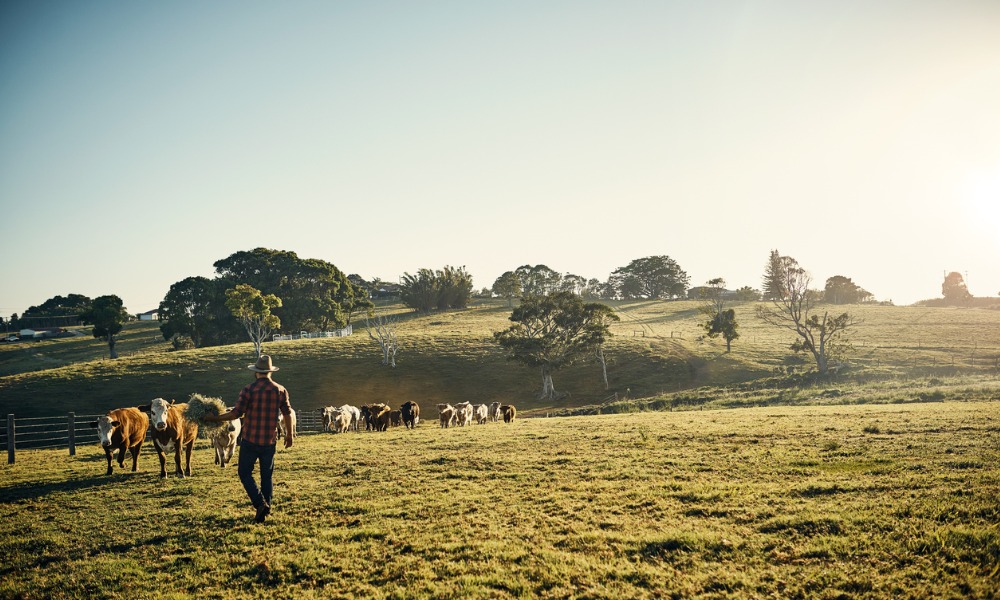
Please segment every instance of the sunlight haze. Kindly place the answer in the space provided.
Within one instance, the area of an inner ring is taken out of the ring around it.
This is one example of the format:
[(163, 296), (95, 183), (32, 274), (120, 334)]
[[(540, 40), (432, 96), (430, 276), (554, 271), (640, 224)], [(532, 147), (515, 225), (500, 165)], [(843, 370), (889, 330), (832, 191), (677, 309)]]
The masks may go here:
[(172, 284), (190, 276), (214, 276), (213, 263), (238, 251), (264, 247), (328, 261), (347, 273), (396, 281), (404, 272), (465, 265), (479, 290), (522, 264), (538, 264), (602, 281), (635, 258), (668, 254), (689, 274), (692, 286), (723, 276), (731, 288), (760, 286), (771, 249), (799, 260), (820, 290), (829, 276), (844, 275), (882, 300), (903, 304), (940, 296), (945, 271), (961, 271), (974, 296), (1000, 295), (1000, 2), (994, 2), (438, 2), (41, 2), (16, 0), (0, 5), (0, 200), (3, 212), (0, 314), (6, 318), (59, 294), (119, 295), (132, 314), (156, 308)]

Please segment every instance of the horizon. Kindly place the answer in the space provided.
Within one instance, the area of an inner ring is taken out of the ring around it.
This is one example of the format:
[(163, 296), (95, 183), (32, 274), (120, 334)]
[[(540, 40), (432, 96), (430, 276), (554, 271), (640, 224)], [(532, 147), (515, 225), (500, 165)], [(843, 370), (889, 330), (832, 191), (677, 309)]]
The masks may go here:
[(813, 288), (838, 274), (897, 306), (940, 297), (945, 273), (960, 272), (976, 298), (1000, 295), (1000, 38), (1000, 3), (982, 0), (941, 3), (892, 0), (876, 4), (723, 1), (712, 5), (579, 2), (415, 5), (409, 4), (238, 3), (139, 5), (122, 2), (46, 4), (17, 0), (0, 5), (0, 194), (8, 227), (2, 242), (0, 316), (6, 318), (61, 294), (118, 295), (132, 314), (156, 309), (171, 285), (189, 276), (214, 277), (213, 263), (236, 252), (264, 247), (330, 262), (346, 273), (395, 282), (404, 272), (465, 266), (478, 290), (525, 263), (605, 281), (612, 271), (644, 256), (669, 255), (689, 274), (691, 287), (722, 276), (730, 288), (760, 287), (770, 250), (792, 257), (813, 276)]

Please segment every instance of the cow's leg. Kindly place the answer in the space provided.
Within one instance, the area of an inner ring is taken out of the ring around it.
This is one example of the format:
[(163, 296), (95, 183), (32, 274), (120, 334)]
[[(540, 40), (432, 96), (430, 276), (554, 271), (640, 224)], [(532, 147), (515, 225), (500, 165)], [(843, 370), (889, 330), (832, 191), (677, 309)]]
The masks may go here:
[(167, 476), (165, 468), (166, 462), (166, 456), (162, 449), (157, 445), (159, 444), (155, 444), (161, 468), (160, 477), (165, 479)]
[(185, 476), (181, 466), (182, 441), (178, 439), (179, 440), (175, 440), (175, 449), (174, 455), (175, 461), (175, 473), (178, 477), (182, 478)]
[(110, 476), (113, 472), (112, 463), (113, 449), (109, 448), (105, 448), (107, 463), (107, 470), (106, 475)]
[(141, 450), (142, 444), (142, 440), (131, 449), (132, 459), (132, 471), (135, 472), (137, 471), (137, 464), (138, 458)]
[(185, 467), (184, 474), (187, 476), (191, 476), (191, 468), (190, 466), (192, 450), (193, 450), (193, 438), (185, 447)]
[(122, 444), (119, 446), (118, 453), (117, 461), (120, 468), (124, 469), (124, 461), (127, 447), (127, 443), (123, 440)]

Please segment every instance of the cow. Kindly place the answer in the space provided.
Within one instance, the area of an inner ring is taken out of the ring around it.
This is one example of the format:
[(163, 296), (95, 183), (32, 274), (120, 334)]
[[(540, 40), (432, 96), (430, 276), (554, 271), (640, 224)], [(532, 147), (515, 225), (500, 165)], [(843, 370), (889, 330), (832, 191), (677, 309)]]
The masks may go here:
[(340, 407), (340, 410), (347, 412), (350, 416), (351, 421), (349, 427), (350, 430), (359, 431), (359, 426), (362, 416), (361, 410), (357, 407), (346, 404)]
[(371, 409), (370, 405), (362, 405), (360, 408), (361, 419), (365, 425), (366, 431), (374, 429), (374, 424), (372, 420), (371, 413)]
[(333, 415), (334, 407), (331, 406), (327, 406), (319, 409), (318, 410), (321, 416), (322, 426), (323, 431), (329, 432), (332, 428)]
[(350, 430), (352, 422), (352, 414), (342, 408), (335, 408), (332, 412), (332, 425), (334, 433), (345, 433)]
[(107, 462), (107, 476), (112, 474), (112, 459), (115, 449), (119, 451), (117, 461), (120, 467), (124, 469), (124, 462), (126, 449), (130, 452), (132, 457), (132, 472), (137, 471), (137, 462), (149, 425), (149, 420), (146, 414), (136, 408), (118, 408), (110, 411), (105, 415), (90, 423), (90, 426), (97, 429), (101, 444), (106, 454)]
[(490, 403), (489, 412), (489, 416), (491, 421), (495, 422), (499, 422), (502, 418), (502, 414), (500, 409), (501, 403), (497, 401)]
[(457, 424), (460, 426), (472, 425), (473, 419), (473, 406), (468, 402), (456, 403), (455, 408), (457, 415)]
[(215, 453), (215, 464), (219, 465), (221, 468), (225, 468), (232, 458), (242, 431), (242, 422), (239, 418), (229, 421), (223, 423), (221, 428), (214, 432), (211, 438)]
[(384, 404), (379, 403), (369, 405), (370, 413), (370, 417), (375, 431), (387, 431), (390, 423), (390, 407)]
[(484, 424), (488, 422), (489, 407), (485, 404), (474, 405), (474, 418), (477, 424)]
[[(175, 404), (173, 400), (169, 402), (162, 398), (155, 398), (150, 405), (139, 408), (148, 410), (152, 427), (152, 436), (154, 445), (159, 457), (161, 468), (160, 478), (166, 478), (166, 452), (173, 452), (175, 460), (175, 472), (177, 476), (183, 478), (191, 475), (190, 462), (194, 441), (197, 436), (198, 426), (196, 422), (187, 420), (184, 414), (187, 407), (187, 403)], [(185, 468), (181, 469), (181, 456), (182, 448), (185, 454)]]
[(291, 421), (290, 425), (285, 423), (284, 414), (279, 412), (278, 417), (278, 422), (276, 426), (276, 438), (279, 439), (286, 435), (289, 427), (293, 433), (297, 431), (296, 418), (296, 414), (294, 409), (290, 409)]
[(443, 428), (447, 428), (454, 424), (457, 416), (457, 412), (455, 408), (449, 404), (442, 403), (437, 405), (440, 417), (440, 426)]
[(515, 420), (516, 414), (516, 408), (512, 405), (502, 405), (501, 408), (503, 415), (503, 419), (505, 423), (511, 423)]
[(401, 405), (400, 409), (404, 426), (409, 429), (415, 428), (419, 420), (420, 409), (418, 404), (412, 401), (408, 401)]
[(391, 426), (396, 427), (402, 425), (402, 417), (401, 410), (395, 409), (390, 411), (389, 416)]

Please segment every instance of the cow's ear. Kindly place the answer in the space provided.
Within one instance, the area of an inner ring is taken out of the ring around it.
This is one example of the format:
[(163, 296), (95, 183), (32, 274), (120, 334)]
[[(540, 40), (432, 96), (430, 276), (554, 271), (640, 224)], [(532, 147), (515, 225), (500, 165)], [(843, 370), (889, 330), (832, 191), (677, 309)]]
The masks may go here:
[(150, 413), (151, 411), (151, 405), (144, 405), (140, 406), (135, 407), (140, 411), (146, 413)]
[(90, 427), (95, 428), (99, 427), (98, 426), (98, 421), (94, 421), (89, 423)]

